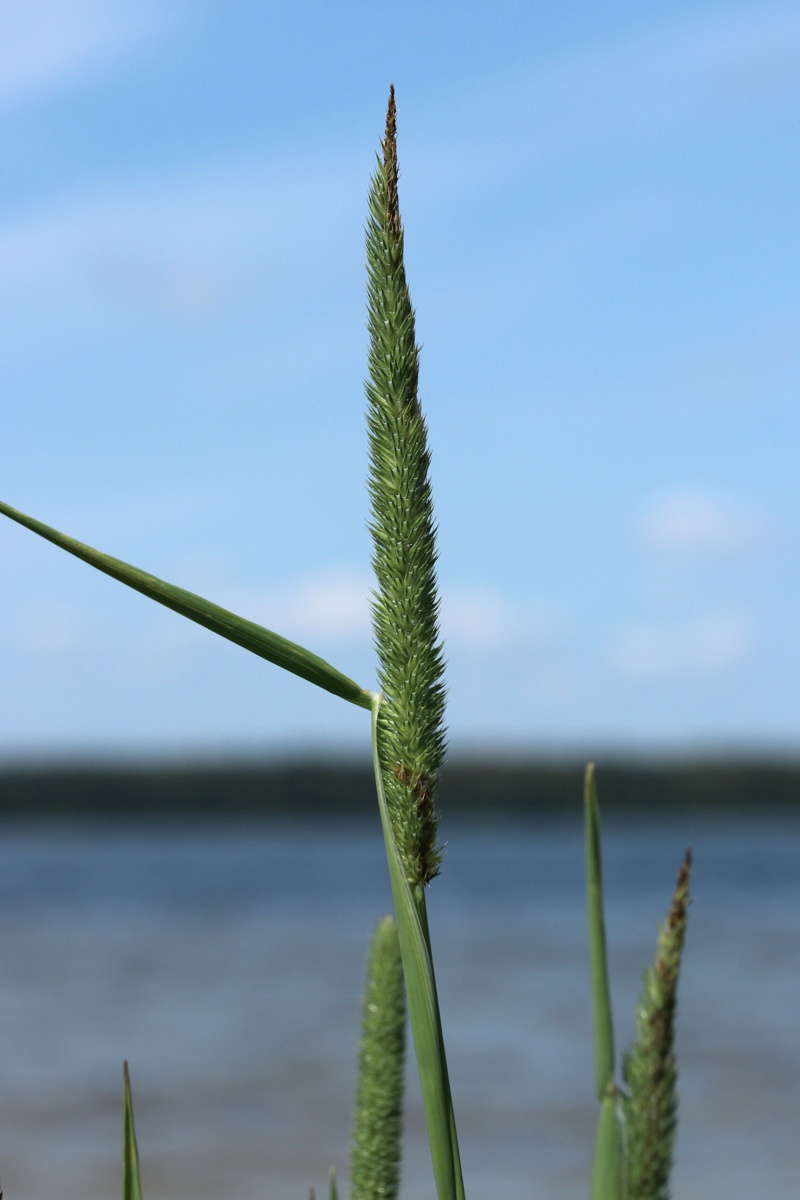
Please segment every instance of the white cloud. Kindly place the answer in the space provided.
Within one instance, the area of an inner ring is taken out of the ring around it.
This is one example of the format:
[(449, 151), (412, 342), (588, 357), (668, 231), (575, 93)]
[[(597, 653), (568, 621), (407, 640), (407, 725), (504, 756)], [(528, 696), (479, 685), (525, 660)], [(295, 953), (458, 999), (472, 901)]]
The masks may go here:
[[(292, 639), (308, 643), (313, 650), (313, 641), (326, 640), (366, 643), (371, 637), (371, 619), (370, 602), (374, 585), (371, 576), (345, 568), (337, 568), (325, 573), (298, 580), (276, 589), (257, 593), (237, 589), (213, 593), (217, 602)], [(442, 588), (441, 631), (447, 647), (479, 652), (494, 651), (521, 644), (541, 644), (553, 632), (554, 622), (543, 613), (528, 613), (517, 609), (495, 590), (467, 585), (453, 585)]]
[(311, 650), (313, 640), (362, 641), (370, 637), (370, 609), (369, 604), (371, 583), (368, 577), (344, 568), (338, 568), (267, 591), (255, 592), (237, 589), (224, 592), (218, 599), (219, 603), (242, 616), (255, 621), (290, 639), (308, 643)]
[(495, 651), (530, 639), (538, 634), (537, 621), (527, 618), (497, 592), (488, 588), (457, 585), (443, 589), (441, 612), (441, 627), (446, 644), (475, 651)]
[[(595, 157), (607, 162), (616, 153), (648, 148), (677, 133), (693, 138), (706, 127), (737, 113), (745, 94), (793, 85), (800, 69), (800, 13), (795, 5), (768, 4), (718, 7), (710, 12), (691, 13), (687, 18), (652, 22), (651, 27), (604, 39), (587, 38), (579, 48), (545, 58), (534, 55), (516, 70), (507, 66), (499, 77), (489, 78), (458, 99), (458, 110), (472, 114), (469, 121), (452, 127), (452, 94), (445, 94), (438, 111), (429, 112), (428, 123), (438, 137), (426, 153), (426, 174), (432, 186), (443, 192), (485, 186), (495, 189), (506, 188), (510, 180), (531, 171), (547, 172)], [(519, 121), (509, 119), (509, 114), (535, 114), (519, 137)], [(437, 135), (446, 124), (450, 135), (445, 146)]]
[(763, 533), (763, 527), (759, 521), (727, 499), (711, 493), (687, 487), (681, 487), (666, 492), (653, 500), (641, 519), (641, 531), (646, 542), (655, 548), (702, 553), (721, 553), (741, 550), (755, 543)]
[(137, 0), (69, 0), (7, 0), (0, 8), (0, 107), (55, 91), (72, 84), (90, 72), (104, 69), (120, 54), (128, 51), (168, 26), (175, 12), (175, 4), (168, 0), (158, 4)]
[(51, 600), (29, 602), (24, 612), (12, 620), (12, 641), (19, 648), (39, 658), (53, 659), (68, 656), (83, 649), (85, 640), (79, 617), (62, 604)]
[(635, 627), (621, 638), (612, 655), (613, 662), (621, 674), (636, 678), (654, 678), (719, 672), (735, 665), (748, 655), (753, 641), (749, 624), (740, 617), (732, 614), (718, 613), (699, 617), (683, 625), (669, 627), (643, 624)]
[(33, 309), (40, 324), (106, 321), (111, 313), (144, 315), (157, 321), (213, 318), (260, 291), (284, 295), (311, 273), (318, 275), (338, 262), (348, 244), (347, 229), (360, 246), (360, 230), (353, 218), (361, 199), (361, 174), (343, 158), (330, 154), (324, 159), (308, 154), (275, 163), (258, 156), (205, 163), (154, 178), (124, 179), (72, 195), (53, 196), (38, 211), (0, 223), (0, 257), (4, 265), (0, 301), (4, 323), (29, 319)]

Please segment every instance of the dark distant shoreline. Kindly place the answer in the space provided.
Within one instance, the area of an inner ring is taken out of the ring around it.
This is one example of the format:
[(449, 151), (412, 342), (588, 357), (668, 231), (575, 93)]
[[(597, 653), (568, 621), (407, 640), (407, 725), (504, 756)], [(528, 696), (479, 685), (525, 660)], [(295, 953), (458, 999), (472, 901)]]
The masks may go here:
[[(291, 763), (108, 764), (104, 763), (21, 765), (0, 768), (0, 819), (108, 818), (139, 819), (291, 817), (314, 813), (334, 815), (372, 810), (375, 804), (372, 771), (367, 763), (299, 761)], [(616, 759), (598, 763), (598, 782), (603, 810), (660, 811), (680, 807), (720, 810), (800, 809), (800, 762), (711, 760), (664, 762)], [(532, 815), (575, 811), (581, 804), (584, 763), (455, 759), (444, 768), (440, 797), (441, 806), (450, 813)]]

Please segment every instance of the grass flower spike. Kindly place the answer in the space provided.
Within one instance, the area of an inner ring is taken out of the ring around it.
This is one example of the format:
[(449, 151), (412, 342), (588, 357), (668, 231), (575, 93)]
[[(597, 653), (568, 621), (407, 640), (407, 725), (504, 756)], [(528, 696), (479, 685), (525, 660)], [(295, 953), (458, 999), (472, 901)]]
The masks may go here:
[(396, 924), (388, 915), (377, 924), (371, 941), (363, 1006), (358, 1081), (355, 1107), (351, 1171), (351, 1200), (396, 1200), (399, 1192), (406, 1012), (402, 966)]
[(677, 1119), (677, 1070), (674, 1053), (674, 1032), (678, 981), (688, 913), (691, 852), (687, 852), (678, 875), (671, 906), (664, 926), (660, 933), (655, 961), (644, 973), (642, 993), (637, 1012), (635, 1041), (623, 1059), (623, 1078), (630, 1094), (626, 1102), (628, 1200), (669, 1200), (669, 1180)]
[(367, 385), (370, 456), (369, 487), (372, 505), (373, 563), (377, 579), (373, 615), (380, 684), (386, 698), (380, 709), (378, 744), (387, 802), (398, 848), (410, 885), (425, 884), (437, 874), (442, 856), (437, 844), (436, 784), (445, 749), (443, 659), (438, 630), (435, 535), (428, 470), (427, 431), (417, 398), (419, 352), (415, 338), (415, 323), (403, 263), (403, 231), (399, 215), (394, 88), (390, 93), (382, 157), (372, 182), (366, 238), (368, 280), (369, 378)]

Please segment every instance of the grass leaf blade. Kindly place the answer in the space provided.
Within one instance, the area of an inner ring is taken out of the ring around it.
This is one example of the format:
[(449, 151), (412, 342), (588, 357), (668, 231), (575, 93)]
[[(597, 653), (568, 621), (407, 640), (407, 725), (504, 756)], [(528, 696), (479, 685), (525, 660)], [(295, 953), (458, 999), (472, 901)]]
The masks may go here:
[(599, 812), (593, 763), (586, 767), (584, 796), (586, 855), (587, 895), (595, 1055), (595, 1076), (597, 1099), (602, 1101), (614, 1079), (614, 1045), (603, 904), (601, 850)]
[(127, 1061), (123, 1066), (124, 1076), (123, 1148), (123, 1177), (122, 1200), (142, 1200), (142, 1194), (139, 1170), (139, 1160), (134, 1121), (129, 1071)]
[(590, 763), (586, 768), (584, 794), (587, 894), (595, 1060), (595, 1087), (600, 1105), (591, 1180), (591, 1200), (622, 1200), (625, 1186), (623, 1116), (615, 1075), (613, 1026), (608, 969), (604, 916), (599, 808), (594, 777), (594, 766)]
[(86, 545), (1, 502), (0, 513), (6, 516), (83, 561), (155, 601), (264, 659), (362, 708), (371, 709), (373, 693), (364, 689), (324, 660), (306, 649), (253, 622), (238, 616), (211, 602)]

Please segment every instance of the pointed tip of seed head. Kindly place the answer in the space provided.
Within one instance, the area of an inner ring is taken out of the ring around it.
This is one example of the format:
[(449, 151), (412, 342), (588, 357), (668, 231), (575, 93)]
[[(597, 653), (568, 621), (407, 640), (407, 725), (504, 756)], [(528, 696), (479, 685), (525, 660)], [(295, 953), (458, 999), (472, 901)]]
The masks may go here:
[(692, 855), (692, 849), (687, 850), (677, 876), (674, 892), (666, 924), (667, 929), (673, 930), (677, 927), (685, 928), (690, 900), (689, 886), (691, 877)]
[(396, 112), (395, 91), (394, 84), (390, 84), (389, 95), (387, 109), (386, 132), (386, 141), (394, 142), (396, 133)]
[(396, 109), (394, 85), (390, 86), (383, 148), (383, 157), (386, 182), (387, 223), (397, 240), (401, 235), (398, 190), (398, 175), (396, 133)]

